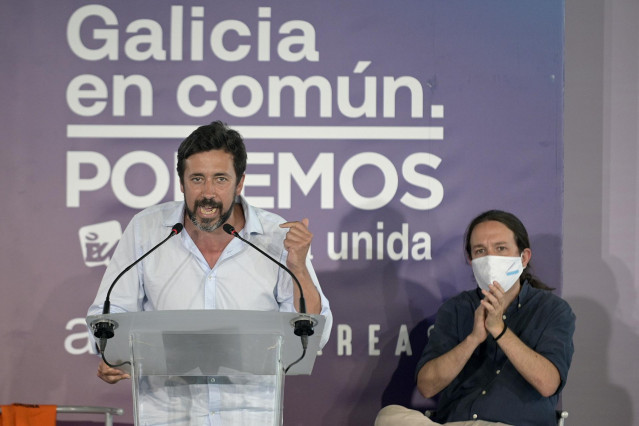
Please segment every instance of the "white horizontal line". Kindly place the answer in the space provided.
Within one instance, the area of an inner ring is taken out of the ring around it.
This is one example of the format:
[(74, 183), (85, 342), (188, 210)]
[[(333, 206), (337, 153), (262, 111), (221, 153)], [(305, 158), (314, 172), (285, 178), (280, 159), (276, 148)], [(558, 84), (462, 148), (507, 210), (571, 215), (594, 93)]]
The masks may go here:
[[(419, 127), (413, 126), (230, 126), (247, 139), (284, 139), (325, 140), (443, 140), (443, 127), (437, 126), (423, 126)], [(67, 138), (117, 138), (140, 139), (183, 139), (199, 126), (184, 125), (76, 125), (68, 124), (67, 129)]]

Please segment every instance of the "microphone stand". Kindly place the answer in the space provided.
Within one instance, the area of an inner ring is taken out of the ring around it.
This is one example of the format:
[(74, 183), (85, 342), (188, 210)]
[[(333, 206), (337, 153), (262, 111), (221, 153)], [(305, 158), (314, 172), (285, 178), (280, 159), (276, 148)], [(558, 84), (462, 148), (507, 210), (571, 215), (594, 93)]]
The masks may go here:
[(308, 337), (314, 334), (313, 328), (316, 322), (313, 318), (307, 315), (305, 301), (302, 287), (299, 281), (292, 271), (280, 262), (264, 251), (246, 239), (240, 236), (233, 226), (227, 223), (223, 225), (223, 230), (229, 234), (241, 240), (271, 260), (287, 272), (292, 277), (300, 292), (300, 296), (299, 300), (300, 306), (300, 317), (292, 321), (295, 335), (300, 336), (303, 350), (302, 356), (291, 364), (285, 369), (285, 374), (294, 365), (301, 361), (305, 356), (308, 344)]
[[(118, 324), (114, 321), (106, 318), (93, 322), (91, 325), (94, 335), (99, 341), (98, 349), (104, 362), (111, 367), (117, 367), (130, 363), (126, 362), (116, 365), (110, 364), (105, 358), (104, 353), (106, 346), (107, 340), (114, 336), (114, 331)], [(172, 237), (178, 234), (182, 231), (183, 227), (182, 223), (176, 223), (172, 228), (170, 233), (167, 237), (122, 271), (114, 280), (108, 290), (103, 307), (102, 315), (106, 315), (110, 313), (110, 295), (116, 283), (128, 271)]]

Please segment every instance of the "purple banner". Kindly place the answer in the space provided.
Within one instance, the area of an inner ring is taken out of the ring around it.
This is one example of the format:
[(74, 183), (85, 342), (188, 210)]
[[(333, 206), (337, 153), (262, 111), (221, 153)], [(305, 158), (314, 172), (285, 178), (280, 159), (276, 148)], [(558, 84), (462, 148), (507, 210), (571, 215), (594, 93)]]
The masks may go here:
[(422, 408), (434, 404), (415, 393), (414, 369), (441, 301), (475, 285), (462, 251), (462, 235), (469, 220), (486, 209), (499, 208), (516, 213), (530, 230), (535, 271), (554, 287), (561, 288), (563, 28), (563, 4), (549, 1), (521, 2), (352, 1), (348, 2), (251, 1), (181, 2), (146, 1), (44, 2), (9, 0), (0, 13), (1, 105), (4, 153), (1, 160), (4, 236), (0, 261), (5, 275), (0, 306), (0, 400), (77, 405), (111, 405), (126, 408), (125, 421), (132, 422), (131, 393), (127, 383), (110, 386), (94, 377), (98, 362), (89, 342), (83, 319), (122, 230), (135, 212), (152, 204), (182, 198), (175, 172), (175, 154), (180, 141), (196, 127), (218, 119), (237, 129), (246, 139), (249, 158), (244, 194), (254, 205), (272, 210), (290, 220), (310, 218), (313, 262), (335, 317), (331, 338), (318, 358), (311, 376), (286, 379), (285, 425), (371, 424), (381, 404), (396, 403)]

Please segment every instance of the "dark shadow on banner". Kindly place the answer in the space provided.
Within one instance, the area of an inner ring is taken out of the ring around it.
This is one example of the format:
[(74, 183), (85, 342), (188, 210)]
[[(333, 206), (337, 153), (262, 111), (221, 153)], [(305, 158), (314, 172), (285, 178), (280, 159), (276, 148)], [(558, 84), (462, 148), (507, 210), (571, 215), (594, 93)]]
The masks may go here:
[[(316, 424), (327, 425), (371, 425), (382, 405), (389, 401), (413, 407), (415, 387), (414, 375), (416, 364), (426, 343), (427, 330), (441, 301), (441, 296), (431, 289), (444, 284), (424, 276), (424, 282), (418, 282), (404, 276), (421, 276), (412, 268), (422, 268), (409, 260), (392, 260), (385, 254), (383, 258), (367, 259), (361, 254), (354, 260), (351, 252), (348, 259), (340, 260), (335, 271), (317, 271), (323, 289), (331, 304), (334, 322), (330, 340), (317, 359), (311, 376), (287, 376), (285, 388), (284, 423), (288, 425), (306, 425), (309, 418), (320, 419)], [(386, 208), (375, 212), (353, 211), (343, 218), (334, 232), (339, 236), (343, 229), (351, 239), (353, 230), (376, 236), (383, 222), (385, 235), (402, 230), (400, 225), (407, 221), (397, 210)], [(411, 356), (403, 351), (407, 345), (411, 347)], [(434, 274), (430, 265), (426, 267), (429, 276)], [(429, 402), (417, 401), (418, 408)], [(336, 239), (336, 247), (340, 247), (340, 239)], [(321, 400), (321, 404), (314, 404), (312, 400)], [(420, 227), (411, 222), (410, 227)], [(298, 408), (302, 405), (306, 406), (303, 411)]]

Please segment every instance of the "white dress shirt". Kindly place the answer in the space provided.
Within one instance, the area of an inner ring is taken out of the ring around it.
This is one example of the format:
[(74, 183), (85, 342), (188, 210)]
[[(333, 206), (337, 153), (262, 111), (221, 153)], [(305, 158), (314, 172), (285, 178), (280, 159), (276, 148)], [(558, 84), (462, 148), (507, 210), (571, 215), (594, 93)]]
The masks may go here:
[[(294, 283), (289, 274), (273, 262), (238, 239), (231, 240), (215, 265), (211, 268), (187, 232), (183, 231), (152, 253), (132, 269), (124, 274), (115, 285), (110, 296), (110, 313), (161, 310), (214, 309), (253, 310), (276, 310), (282, 312), (295, 312), (293, 287)], [(121, 271), (169, 235), (173, 225), (184, 220), (184, 202), (176, 201), (150, 207), (135, 215), (125, 230), (104, 275), (95, 299), (87, 315), (101, 314), (108, 289)], [(277, 215), (251, 206), (240, 196), (245, 216), (245, 227), (238, 233), (285, 265), (288, 252), (284, 249), (283, 242), (288, 230), (278, 226), (286, 220)], [(307, 258), (307, 267), (321, 298), (321, 314), (327, 319), (320, 342), (320, 348), (324, 346), (329, 336), (332, 324), (332, 315), (328, 301), (322, 291), (311, 263)]]
[[(232, 239), (212, 269), (186, 231), (184, 231), (169, 240), (130, 270), (123, 274), (113, 288), (110, 297), (110, 313), (161, 310), (217, 309), (295, 312), (293, 286), (294, 282), (288, 273), (266, 257), (238, 239)], [(139, 405), (146, 413), (144, 423), (180, 425), (217, 425), (268, 424), (271, 414), (255, 407), (268, 406), (274, 383), (258, 383), (253, 392), (246, 392), (247, 386), (236, 386), (233, 382), (215, 386), (203, 383), (180, 382), (181, 377), (150, 377), (140, 382), (142, 396)], [(100, 315), (109, 288), (119, 273), (169, 235), (174, 224), (184, 222), (184, 201), (165, 203), (148, 208), (135, 215), (125, 230), (108, 266), (88, 315)], [(278, 226), (286, 221), (277, 215), (251, 206), (240, 196), (246, 224), (239, 234), (285, 265), (287, 252), (282, 245), (288, 230)], [(332, 317), (328, 301), (322, 291), (310, 260), (307, 259), (307, 268), (321, 298), (321, 314), (327, 318), (319, 347), (324, 346), (330, 334)], [(218, 411), (221, 406), (227, 410)]]

